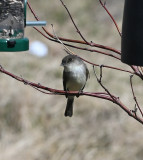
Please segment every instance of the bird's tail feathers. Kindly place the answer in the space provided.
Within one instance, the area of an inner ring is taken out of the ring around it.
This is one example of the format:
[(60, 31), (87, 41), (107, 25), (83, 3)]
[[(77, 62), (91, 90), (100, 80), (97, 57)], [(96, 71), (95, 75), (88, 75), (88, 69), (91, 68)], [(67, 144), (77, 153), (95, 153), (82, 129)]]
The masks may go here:
[(65, 113), (66, 118), (67, 116), (72, 117), (73, 113), (73, 107), (74, 97), (71, 97), (67, 99), (67, 103)]

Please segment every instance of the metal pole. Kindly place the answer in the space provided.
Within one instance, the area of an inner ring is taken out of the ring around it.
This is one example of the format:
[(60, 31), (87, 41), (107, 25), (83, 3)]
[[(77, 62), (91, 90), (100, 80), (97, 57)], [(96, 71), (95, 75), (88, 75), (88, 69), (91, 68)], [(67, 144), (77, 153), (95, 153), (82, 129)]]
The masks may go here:
[(31, 27), (38, 26), (46, 26), (47, 22), (45, 21), (26, 21), (26, 26), (33, 26)]

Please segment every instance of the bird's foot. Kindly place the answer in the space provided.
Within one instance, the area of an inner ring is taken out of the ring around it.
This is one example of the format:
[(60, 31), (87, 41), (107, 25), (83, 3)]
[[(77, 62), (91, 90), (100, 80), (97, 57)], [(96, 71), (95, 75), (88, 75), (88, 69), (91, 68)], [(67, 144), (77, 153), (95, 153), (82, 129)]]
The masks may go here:
[(82, 92), (83, 94), (83, 90), (79, 90), (79, 91), (76, 96), (78, 98), (79, 97)]

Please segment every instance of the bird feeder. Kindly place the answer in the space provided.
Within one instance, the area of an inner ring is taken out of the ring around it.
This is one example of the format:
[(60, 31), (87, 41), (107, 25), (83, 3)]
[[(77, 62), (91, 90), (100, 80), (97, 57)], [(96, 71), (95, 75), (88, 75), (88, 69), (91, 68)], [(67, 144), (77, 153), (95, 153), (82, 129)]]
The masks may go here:
[(29, 49), (29, 42), (28, 38), (25, 38), (24, 35), (24, 30), (26, 26), (45, 25), (46, 25), (46, 23), (45, 21), (27, 22), (26, 21), (26, 12), (27, 0), (0, 0), (0, 52), (12, 52), (21, 51), (25, 51)]
[(123, 18), (122, 33), (121, 52), (122, 52), (121, 57), (121, 61), (125, 63), (130, 65), (143, 66), (143, 0), (137, 0), (139, 1), (131, 0), (125, 0), (124, 11)]

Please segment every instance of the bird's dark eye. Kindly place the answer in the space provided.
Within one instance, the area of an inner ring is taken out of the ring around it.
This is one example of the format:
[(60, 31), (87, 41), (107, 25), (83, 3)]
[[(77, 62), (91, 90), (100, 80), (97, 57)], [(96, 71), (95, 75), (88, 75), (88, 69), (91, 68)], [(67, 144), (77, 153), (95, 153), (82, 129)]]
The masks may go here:
[(72, 60), (72, 58), (70, 58), (69, 57), (68, 62), (71, 62)]

